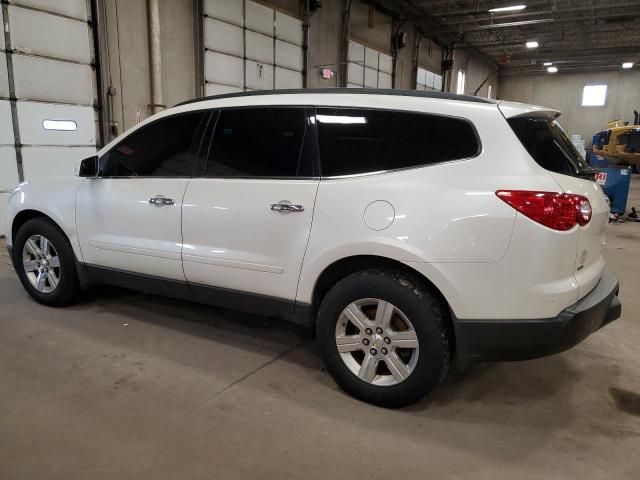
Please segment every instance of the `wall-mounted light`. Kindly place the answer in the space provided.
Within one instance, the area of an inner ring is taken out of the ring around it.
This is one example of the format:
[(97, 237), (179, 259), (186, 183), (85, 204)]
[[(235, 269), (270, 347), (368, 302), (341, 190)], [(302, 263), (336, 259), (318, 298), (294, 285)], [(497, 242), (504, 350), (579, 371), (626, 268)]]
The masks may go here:
[(42, 125), (45, 130), (68, 131), (73, 131), (77, 130), (77, 123), (72, 120), (43, 120)]
[(548, 66), (546, 67), (553, 65), (553, 63), (551, 62), (545, 62), (544, 61), (543, 66)]
[(526, 5), (522, 4), (521, 5), (517, 5), (501, 7), (493, 8), (488, 10), (488, 12), (492, 13), (496, 13), (512, 11), (518, 11), (522, 10), (526, 8)]
[(539, 43), (536, 41), (527, 41), (526, 44), (525, 44), (528, 49), (538, 48), (539, 47)]
[(625, 69), (629, 69), (633, 67), (634, 63), (632, 62), (625, 62), (622, 64), (622, 68)]
[(554, 73), (558, 72), (558, 68), (554, 66), (551, 66), (547, 68), (548, 73)]

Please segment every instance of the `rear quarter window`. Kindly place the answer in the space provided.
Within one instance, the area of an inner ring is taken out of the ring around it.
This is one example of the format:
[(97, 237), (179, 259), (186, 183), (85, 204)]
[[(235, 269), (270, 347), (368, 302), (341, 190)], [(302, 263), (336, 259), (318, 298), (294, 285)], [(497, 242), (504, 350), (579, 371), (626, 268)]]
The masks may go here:
[(322, 170), (322, 176), (339, 176), (378, 172), (421, 166), (473, 157), (480, 152), (480, 144), (475, 129), (467, 119), (420, 113), (366, 109), (340, 108), (317, 108), (316, 115)]
[(543, 168), (552, 172), (578, 177), (588, 166), (558, 123), (552, 119), (544, 118), (536, 118), (518, 117), (508, 119), (508, 123), (531, 157)]

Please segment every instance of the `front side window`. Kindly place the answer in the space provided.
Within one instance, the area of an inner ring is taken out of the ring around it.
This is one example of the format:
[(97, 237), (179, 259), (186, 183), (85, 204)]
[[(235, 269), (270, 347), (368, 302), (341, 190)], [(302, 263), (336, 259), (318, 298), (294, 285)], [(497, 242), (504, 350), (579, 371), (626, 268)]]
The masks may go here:
[(222, 110), (217, 121), (213, 140), (206, 166), (206, 176), (222, 178), (233, 177), (293, 177), (305, 175), (302, 157), (302, 153), (306, 127), (306, 116), (305, 109), (300, 107), (257, 107)]
[(105, 161), (102, 169), (101, 176), (108, 177), (191, 177), (196, 163), (197, 147), (194, 143), (198, 131), (208, 112), (201, 111), (166, 117), (142, 127), (125, 138), (105, 156)]
[(541, 167), (553, 172), (573, 176), (579, 176), (588, 166), (585, 161), (557, 122), (551, 119), (535, 117), (516, 117), (508, 120), (509, 124), (522, 144), (530, 155)]
[(316, 118), (323, 176), (338, 176), (379, 172), (403, 168), (422, 166), (442, 162), (473, 157), (479, 153), (480, 145), (473, 126), (465, 119), (419, 113), (378, 110), (340, 108), (318, 108)]

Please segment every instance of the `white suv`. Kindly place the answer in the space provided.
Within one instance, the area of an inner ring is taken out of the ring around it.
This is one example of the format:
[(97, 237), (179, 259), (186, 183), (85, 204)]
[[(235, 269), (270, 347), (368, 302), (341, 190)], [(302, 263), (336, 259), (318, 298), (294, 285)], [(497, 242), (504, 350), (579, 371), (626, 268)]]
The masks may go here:
[(555, 120), (559, 112), (546, 108), (453, 95), (395, 91), (334, 89), (223, 95), (178, 105), (146, 120), (80, 164), (79, 176), (27, 182), (14, 189), (8, 212), (7, 241), (16, 270), (24, 287), (37, 301), (58, 307), (70, 303), (78, 289), (105, 283), (288, 319), (314, 328), (328, 369), (339, 385), (359, 399), (394, 408), (417, 401), (443, 379), (452, 361), (529, 359), (567, 349), (621, 314), (617, 279), (605, 266), (602, 251), (609, 211), (602, 190)]

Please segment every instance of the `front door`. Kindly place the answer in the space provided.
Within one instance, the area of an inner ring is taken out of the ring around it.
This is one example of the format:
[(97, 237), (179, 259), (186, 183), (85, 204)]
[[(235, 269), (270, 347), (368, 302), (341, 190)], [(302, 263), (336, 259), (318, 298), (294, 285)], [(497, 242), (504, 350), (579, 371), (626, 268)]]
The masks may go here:
[(203, 177), (193, 179), (188, 185), (183, 206), (183, 265), (186, 278), (192, 287), (211, 286), (223, 289), (232, 296), (239, 292), (257, 294), (254, 298), (268, 306), (268, 298), (283, 300), (293, 308), (300, 271), (310, 232), (318, 179), (314, 174), (313, 138), (305, 107), (256, 107), (254, 108), (222, 109), (218, 118)]
[(182, 238), (181, 229), (182, 202), (187, 185), (193, 173), (200, 135), (210, 114), (203, 112), (168, 116), (144, 125), (127, 136), (100, 159), (100, 177), (93, 179), (85, 179), (77, 195), (77, 228), (84, 261), (88, 265), (176, 280), (185, 280), (181, 263)]

